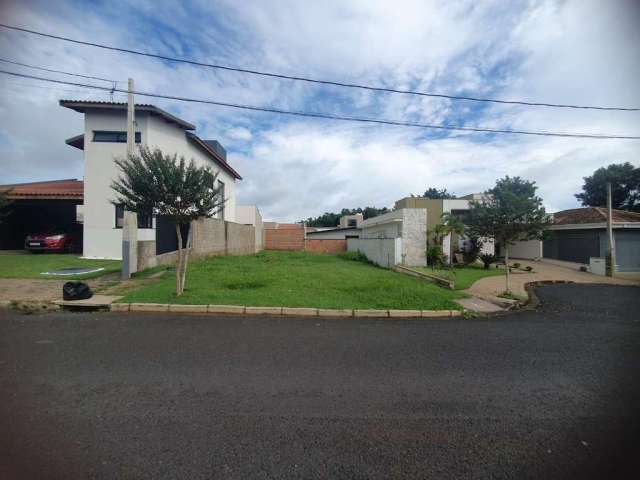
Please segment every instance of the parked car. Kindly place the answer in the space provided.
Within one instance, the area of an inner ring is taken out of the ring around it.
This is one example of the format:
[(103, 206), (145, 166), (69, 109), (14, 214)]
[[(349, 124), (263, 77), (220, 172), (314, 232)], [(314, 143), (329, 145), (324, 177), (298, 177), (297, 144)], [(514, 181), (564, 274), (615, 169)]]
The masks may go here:
[(76, 229), (51, 229), (46, 232), (31, 234), (26, 237), (24, 246), (26, 250), (33, 252), (77, 252), (81, 251), (82, 241), (81, 232)]

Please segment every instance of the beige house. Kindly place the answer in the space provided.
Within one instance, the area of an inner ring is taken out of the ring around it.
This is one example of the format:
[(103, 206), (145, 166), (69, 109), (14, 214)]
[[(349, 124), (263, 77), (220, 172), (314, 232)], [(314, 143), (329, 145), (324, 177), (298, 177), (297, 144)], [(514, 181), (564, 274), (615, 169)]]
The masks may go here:
[[(471, 201), (481, 201), (486, 195), (479, 193), (474, 193), (454, 199), (431, 199), (420, 197), (406, 197), (395, 202), (394, 210), (403, 209), (426, 209), (427, 213), (427, 231), (428, 243), (432, 242), (432, 233), (436, 225), (442, 222), (442, 214), (447, 213), (461, 217), (463, 220), (470, 207)], [(467, 247), (468, 238), (455, 234), (449, 234), (443, 240), (443, 251), (451, 261), (454, 251), (464, 251)], [(482, 253), (494, 254), (495, 250), (493, 239), (484, 239), (484, 243), (482, 249)]]

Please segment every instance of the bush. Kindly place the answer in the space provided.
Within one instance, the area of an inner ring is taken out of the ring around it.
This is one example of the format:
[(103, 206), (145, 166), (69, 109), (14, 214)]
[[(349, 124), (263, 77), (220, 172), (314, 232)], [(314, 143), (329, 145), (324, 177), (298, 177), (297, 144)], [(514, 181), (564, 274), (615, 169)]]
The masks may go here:
[(444, 254), (440, 245), (433, 245), (435, 246), (428, 247), (426, 253), (427, 260), (427, 264), (431, 267), (440, 267), (446, 264), (446, 257)]
[(463, 253), (464, 264), (468, 265), (474, 262), (479, 258), (481, 251), (482, 247), (484, 243), (479, 237), (475, 236), (471, 236), (468, 240), (467, 245), (467, 251)]
[(517, 262), (514, 262), (512, 266), (513, 268), (518, 269), (521, 267), (521, 264)]
[(526, 266), (525, 269), (528, 272), (530, 272), (534, 269), (530, 266)]
[(479, 257), (482, 262), (483, 262), (484, 266), (485, 269), (489, 269), (490, 264), (494, 263), (497, 259), (495, 255), (484, 253), (486, 254), (481, 254)]
[(342, 252), (338, 254), (339, 257), (345, 260), (356, 261), (366, 263), (371, 263), (367, 257), (362, 252), (358, 251), (348, 251), (346, 252)]

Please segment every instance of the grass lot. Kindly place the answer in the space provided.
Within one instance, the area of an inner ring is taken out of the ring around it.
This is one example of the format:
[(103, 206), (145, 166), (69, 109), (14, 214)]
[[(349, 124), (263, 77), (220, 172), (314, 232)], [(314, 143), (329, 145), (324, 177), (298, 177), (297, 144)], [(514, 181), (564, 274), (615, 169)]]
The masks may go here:
[(454, 282), (455, 286), (455, 290), (463, 290), (468, 288), (474, 283), (482, 278), (499, 275), (504, 275), (504, 269), (497, 269), (493, 267), (486, 269), (479, 265), (477, 266), (468, 266), (449, 269), (434, 269), (426, 267), (420, 268), (416, 268), (416, 270), (435, 275)]
[(278, 252), (270, 251), (248, 256), (228, 257), (217, 257), (191, 263), (189, 267), (185, 293), (180, 297), (175, 296), (175, 277), (168, 273), (156, 283), (144, 286), (127, 295), (121, 302), (148, 302), (194, 304), (230, 304), (252, 306), (285, 306), (289, 307), (415, 309), (461, 309), (453, 300), (465, 296), (459, 292), (443, 289), (432, 283), (360, 262), (341, 258), (335, 255), (311, 254), (300, 252)]
[[(82, 259), (73, 254), (47, 254), (49, 253), (35, 254), (28, 253), (26, 254), (16, 254), (0, 255), (0, 278), (36, 278), (41, 279), (45, 278), (61, 280), (66, 279), (84, 279), (97, 277), (115, 271), (120, 271), (121, 267), (121, 262), (117, 260), (104, 260)], [(42, 272), (69, 267), (102, 267), (106, 270), (90, 274), (67, 276), (63, 276), (41, 275)]]

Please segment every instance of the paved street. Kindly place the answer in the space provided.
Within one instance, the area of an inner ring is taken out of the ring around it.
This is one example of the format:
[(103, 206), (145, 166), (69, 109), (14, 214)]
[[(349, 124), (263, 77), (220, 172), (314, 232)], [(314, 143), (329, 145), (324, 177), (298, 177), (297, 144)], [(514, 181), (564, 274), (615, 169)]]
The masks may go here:
[(541, 309), (485, 319), (408, 320), (211, 317), (164, 315), (73, 314), (22, 315), (0, 311), (0, 478), (429, 478), (440, 479), (457, 478), (620, 478), (625, 469), (640, 467), (637, 452), (640, 440), (640, 288), (582, 285), (557, 285), (540, 287)]

